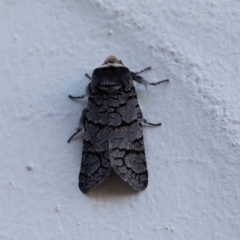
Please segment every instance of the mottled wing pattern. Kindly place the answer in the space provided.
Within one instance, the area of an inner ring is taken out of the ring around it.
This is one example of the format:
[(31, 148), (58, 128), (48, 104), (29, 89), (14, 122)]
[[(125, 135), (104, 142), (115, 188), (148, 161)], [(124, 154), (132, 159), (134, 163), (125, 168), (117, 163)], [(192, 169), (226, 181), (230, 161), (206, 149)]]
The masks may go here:
[(127, 182), (136, 190), (143, 190), (147, 187), (148, 183), (148, 173), (146, 163), (142, 129), (141, 118), (142, 114), (139, 106), (135, 89), (133, 85), (128, 89), (121, 89), (115, 92), (109, 96), (108, 120), (109, 132), (109, 141), (110, 157), (111, 165), (122, 179)]
[(86, 193), (93, 188), (100, 184), (109, 175), (111, 168), (109, 156), (108, 128), (107, 122), (108, 122), (108, 92), (102, 93), (98, 92), (96, 93), (92, 93), (89, 97), (85, 123), (84, 125), (85, 127), (82, 158), (81, 168), (79, 176), (79, 187), (82, 192)]

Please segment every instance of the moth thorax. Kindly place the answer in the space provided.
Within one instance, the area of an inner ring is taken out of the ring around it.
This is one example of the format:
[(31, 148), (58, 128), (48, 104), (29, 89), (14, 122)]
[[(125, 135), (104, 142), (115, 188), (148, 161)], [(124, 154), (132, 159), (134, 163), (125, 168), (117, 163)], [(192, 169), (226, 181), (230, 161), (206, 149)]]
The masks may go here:
[(94, 74), (98, 80), (98, 82), (97, 87), (103, 90), (111, 92), (120, 88), (123, 86), (121, 79), (122, 76), (120, 68), (113, 67), (110, 67), (106, 68), (95, 69)]

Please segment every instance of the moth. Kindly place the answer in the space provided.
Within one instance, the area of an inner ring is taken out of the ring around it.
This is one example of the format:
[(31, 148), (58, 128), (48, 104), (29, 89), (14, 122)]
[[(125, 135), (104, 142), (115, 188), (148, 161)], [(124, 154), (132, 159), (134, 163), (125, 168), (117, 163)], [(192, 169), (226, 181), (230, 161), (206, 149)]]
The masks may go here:
[(85, 95), (79, 96), (68, 95), (72, 99), (81, 99), (88, 95), (88, 105), (83, 111), (76, 132), (69, 138), (68, 142), (84, 128), (83, 144), (81, 168), (79, 176), (79, 188), (85, 194), (103, 182), (110, 173), (112, 168), (125, 181), (134, 189), (138, 191), (143, 190), (148, 186), (148, 174), (144, 148), (143, 131), (143, 125), (160, 126), (162, 123), (151, 123), (144, 119), (141, 110), (139, 106), (136, 91), (132, 81), (142, 84), (146, 87), (149, 85), (157, 85), (164, 82), (168, 82), (168, 79), (153, 83), (149, 83), (142, 77), (139, 74), (152, 68), (149, 67), (139, 72), (132, 72), (119, 60), (114, 56), (108, 56), (103, 64), (94, 70), (92, 76), (86, 75), (91, 81), (87, 86)]

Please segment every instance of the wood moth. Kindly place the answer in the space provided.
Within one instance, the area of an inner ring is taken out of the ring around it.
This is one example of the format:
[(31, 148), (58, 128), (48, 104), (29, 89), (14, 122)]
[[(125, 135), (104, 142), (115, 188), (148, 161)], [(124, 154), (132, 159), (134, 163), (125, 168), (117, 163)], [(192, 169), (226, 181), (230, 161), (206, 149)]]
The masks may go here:
[(91, 80), (86, 89), (86, 94), (81, 96), (76, 97), (69, 95), (70, 99), (79, 99), (88, 96), (88, 106), (83, 110), (78, 127), (75, 133), (69, 138), (68, 143), (78, 133), (84, 128), (83, 146), (81, 168), (79, 176), (79, 188), (85, 194), (103, 182), (110, 173), (112, 168), (126, 182), (137, 191), (144, 190), (148, 184), (148, 174), (144, 148), (143, 133), (143, 125), (160, 126), (162, 123), (149, 123), (143, 116), (137, 100), (137, 96), (133, 81), (142, 84), (146, 87), (149, 85), (156, 85), (170, 80), (166, 79), (156, 83), (150, 83), (143, 79), (139, 74), (152, 68), (149, 67), (139, 72), (132, 72), (119, 60), (114, 56), (109, 56), (104, 63), (93, 71), (92, 77), (85, 75)]

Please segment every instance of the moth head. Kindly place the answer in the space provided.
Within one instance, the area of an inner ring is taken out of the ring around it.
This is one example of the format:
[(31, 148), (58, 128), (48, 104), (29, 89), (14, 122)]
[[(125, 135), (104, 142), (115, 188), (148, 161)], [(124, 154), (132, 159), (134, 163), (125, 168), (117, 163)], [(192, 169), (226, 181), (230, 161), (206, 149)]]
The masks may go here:
[(104, 62), (99, 68), (115, 67), (124, 67), (123, 62), (122, 64), (121, 60), (117, 60), (119, 59), (115, 56), (113, 55), (111, 55), (107, 57)]
[(119, 63), (120, 62), (116, 56), (112, 55), (111, 55), (107, 57), (104, 62), (105, 64), (109, 62), (112, 63)]

